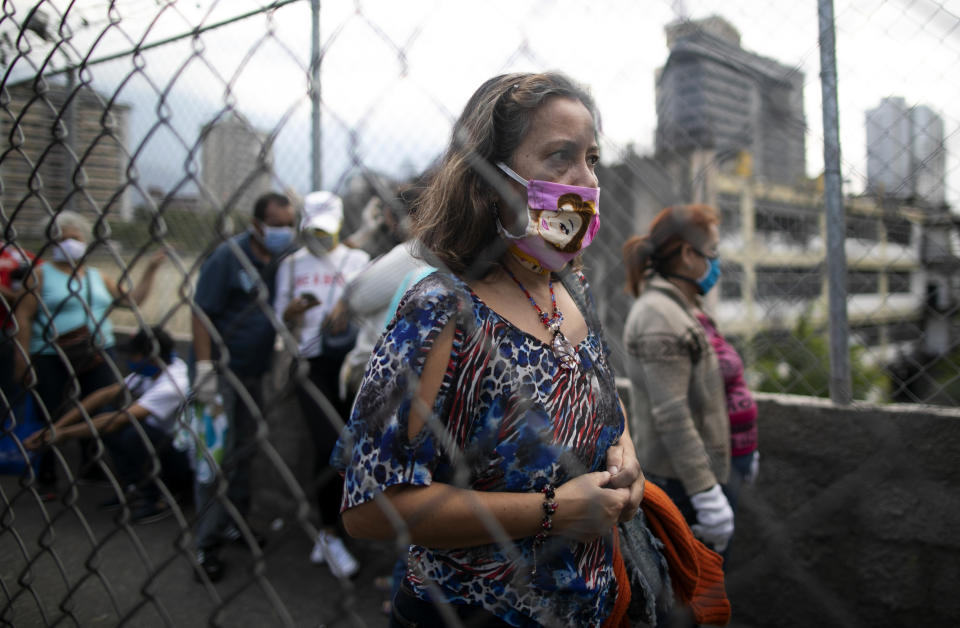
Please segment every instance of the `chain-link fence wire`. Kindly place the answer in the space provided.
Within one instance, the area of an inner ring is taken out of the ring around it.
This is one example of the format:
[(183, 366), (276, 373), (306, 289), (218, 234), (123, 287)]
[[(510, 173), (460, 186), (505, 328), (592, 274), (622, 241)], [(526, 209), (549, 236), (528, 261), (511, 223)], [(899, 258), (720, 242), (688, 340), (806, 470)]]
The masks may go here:
[[(956, 292), (949, 288), (957, 254), (947, 242), (956, 239), (956, 221), (950, 207), (955, 191), (955, 159), (948, 150), (956, 135), (956, 118), (934, 85), (950, 83), (946, 67), (931, 59), (921, 73), (931, 77), (929, 83), (907, 67), (894, 63), (866, 63), (870, 39), (881, 34), (888, 41), (920, 33), (920, 45), (937, 45), (939, 59), (956, 58), (957, 51), (955, 7), (934, 3), (915, 5), (883, 3), (872, 6), (837, 6), (837, 25), (841, 131), (844, 164), (848, 313), (854, 398), (956, 404)], [(822, 211), (796, 211), (799, 207), (818, 208), (819, 190), (811, 197), (756, 198), (753, 228), (762, 255), (739, 265), (738, 271), (756, 273), (754, 297), (764, 318), (781, 318), (781, 322), (750, 335), (758, 386), (766, 390), (825, 395), (828, 385), (821, 365), (828, 354), (823, 333), (826, 324), (825, 287), (831, 260), (825, 255)], [(880, 98), (853, 93), (866, 83), (882, 80), (887, 94)], [(735, 212), (730, 195), (719, 202)], [(863, 105), (843, 107), (854, 99)], [(814, 110), (808, 107), (808, 127)], [(897, 97), (912, 92), (916, 97)]]
[[(624, 3), (606, 16), (566, 2), (466, 9), (433, 2), (397, 7), (374, 3), (329, 3), (323, 7), (321, 36), (322, 84), (310, 85), (309, 4), (131, 2), (4, 2), (0, 38), (4, 64), (2, 177), (5, 251), (51, 257), (55, 215), (76, 210), (96, 222), (86, 261), (117, 279), (120, 292), (131, 293), (142, 281), (153, 250), (166, 252), (148, 301), (108, 313), (118, 326), (136, 329), (159, 323), (184, 339), (191, 334), (192, 286), (203, 259), (247, 223), (254, 197), (273, 188), (297, 198), (309, 190), (310, 89), (322, 89), (323, 184), (345, 198), (345, 232), (376, 256), (391, 243), (371, 197), (393, 205), (398, 184), (416, 179), (440, 153), (457, 110), (480, 81), (498, 72), (558, 67), (591, 85), (603, 116), (602, 229), (584, 260), (617, 369), (622, 367), (620, 336), (630, 300), (625, 293), (620, 248), (627, 235), (644, 231), (658, 209), (676, 202), (705, 201), (720, 208), (724, 274), (713, 305), (720, 327), (741, 348), (757, 388), (813, 395), (827, 394), (824, 219), (817, 171), (821, 152), (815, 6), (793, 5), (757, 12), (749, 6), (662, 3), (641, 16)], [(838, 56), (847, 222), (853, 386), (856, 398), (957, 402), (956, 305), (957, 223), (948, 209), (956, 200), (957, 111), (951, 110), (958, 43), (956, 9), (948, 4), (887, 2), (837, 6)], [(158, 584), (182, 562), (193, 566), (190, 508), (176, 509), (177, 531), (158, 555), (149, 553), (127, 510), (101, 536), (74, 477), (76, 451), (55, 445), (56, 466), (67, 479), (55, 510), (42, 502), (35, 477), (7, 495), (4, 533), (13, 537), (23, 562), (13, 585), (5, 581), (7, 622), (32, 603), (43, 622), (82, 621), (76, 604), (85, 587), (101, 588), (116, 619), (137, 624), (147, 611), (169, 625), (176, 605)], [(283, 402), (269, 392), (267, 413), (242, 392), (257, 427), (250, 447), (270, 473), (296, 526), (313, 539), (309, 474), (269, 437), (284, 427), (269, 417)], [(267, 574), (270, 549), (260, 549), (241, 515), (225, 496), (227, 474), (216, 485), (255, 557), (244, 584), (225, 593), (205, 581), (206, 615), (215, 624), (240, 607), (250, 584), (266, 601), (273, 620), (292, 624), (302, 618)], [(100, 552), (118, 537), (130, 542), (147, 575), (134, 598), (122, 596)], [(9, 521), (28, 504), (42, 512), (40, 551)], [(256, 306), (269, 315), (286, 351), (297, 346), (262, 290)], [(599, 53), (556, 36), (581, 19)], [(72, 548), (57, 547), (55, 530), (83, 529), (81, 567)], [(339, 583), (337, 619), (359, 620), (349, 584)], [(116, 495), (122, 495), (99, 437), (89, 461), (105, 472)], [(49, 560), (63, 582), (52, 596), (33, 580)], [(85, 391), (83, 378), (72, 377), (67, 406), (78, 408)], [(729, 21), (681, 22), (662, 34), (664, 24), (718, 13)], [(115, 381), (125, 369), (112, 355), (107, 359)], [(56, 411), (38, 403), (45, 420), (56, 420)], [(326, 409), (330, 400), (313, 388), (312, 395)], [(243, 391), (242, 381), (231, 375), (230, 387)], [(39, 402), (36, 381), (27, 396)], [(27, 287), (36, 266), (27, 262)], [(67, 356), (48, 343), (63, 364)]]

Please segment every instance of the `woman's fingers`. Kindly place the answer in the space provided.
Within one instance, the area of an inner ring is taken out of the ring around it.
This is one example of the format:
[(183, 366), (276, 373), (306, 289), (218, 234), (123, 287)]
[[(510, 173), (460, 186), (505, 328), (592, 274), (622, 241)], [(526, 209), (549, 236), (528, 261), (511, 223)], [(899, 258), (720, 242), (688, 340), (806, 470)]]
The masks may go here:
[(631, 496), (630, 488), (609, 488), (611, 474), (607, 471), (584, 474), (567, 482), (557, 490), (558, 508), (554, 520), (557, 531), (565, 536), (581, 541), (589, 541), (609, 532), (619, 519)]
[(622, 468), (624, 453), (624, 448), (620, 445), (615, 445), (608, 448), (606, 456), (607, 470), (612, 476), (617, 476)]
[(645, 478), (641, 472), (639, 476), (629, 488), (630, 496), (620, 515), (619, 522), (625, 522), (630, 520), (636, 515), (642, 501), (645, 487)]
[[(611, 488), (630, 488), (642, 474), (639, 464), (635, 457), (629, 456), (621, 456), (621, 460), (618, 473), (611, 473), (611, 480), (609, 486)], [(608, 450), (608, 470), (609, 466), (610, 455)], [(623, 450), (618, 445), (616, 448)]]
[(31, 450), (39, 449), (44, 443), (44, 438), (45, 430), (40, 430), (33, 433), (23, 441), (24, 447)]

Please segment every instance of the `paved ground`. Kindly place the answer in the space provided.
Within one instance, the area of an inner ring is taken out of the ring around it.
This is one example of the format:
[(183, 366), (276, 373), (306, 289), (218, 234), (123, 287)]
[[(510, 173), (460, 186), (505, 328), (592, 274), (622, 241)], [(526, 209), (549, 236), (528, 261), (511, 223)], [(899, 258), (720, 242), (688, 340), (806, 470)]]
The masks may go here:
[[(194, 580), (190, 551), (185, 548), (184, 532), (193, 516), (192, 508), (184, 508), (183, 520), (171, 517), (149, 525), (133, 526), (118, 521), (119, 514), (101, 511), (96, 506), (113, 494), (107, 486), (78, 486), (75, 498), (40, 504), (32, 493), (21, 488), (17, 478), (0, 475), (0, 627), (29, 628), (47, 626), (127, 626), (139, 628), (212, 626), (249, 627), (295, 626), (307, 628), (346, 626), (387, 626), (387, 618), (380, 611), (387, 594), (374, 588), (374, 577), (389, 574), (396, 554), (391, 545), (347, 541), (363, 567), (355, 581), (343, 583), (332, 577), (327, 568), (309, 563), (312, 539), (294, 517), (284, 519), (282, 527), (270, 525), (277, 519), (275, 510), (251, 522), (268, 537), (262, 560), (257, 561), (246, 547), (230, 546), (222, 552), (228, 568), (224, 579), (209, 589)], [(739, 578), (740, 559), (729, 565), (728, 592), (734, 602), (749, 591), (749, 583)], [(749, 538), (754, 526), (748, 508), (737, 531)], [(751, 624), (734, 621), (730, 628), (747, 628)]]
[[(100, 511), (96, 505), (112, 494), (110, 487), (80, 486), (73, 506), (60, 502), (40, 504), (30, 492), (23, 491), (15, 477), (0, 476), (0, 625), (21, 628), (52, 625), (89, 627), (123, 625), (141, 627), (166, 626), (184, 627), (214, 625), (249, 627), (294, 625), (298, 627), (387, 625), (379, 607), (387, 595), (373, 588), (373, 577), (388, 573), (393, 561), (392, 547), (350, 542), (363, 567), (355, 582), (340, 584), (324, 566), (314, 566), (307, 560), (313, 542), (296, 522), (285, 521), (281, 529), (271, 529), (270, 521), (254, 521), (269, 539), (262, 560), (256, 562), (247, 548), (229, 547), (222, 555), (229, 565), (224, 579), (209, 590), (194, 581), (189, 552), (179, 548), (185, 523), (172, 517), (149, 525), (129, 526), (116, 522), (117, 514)], [(192, 509), (185, 510), (186, 518), (192, 517)]]

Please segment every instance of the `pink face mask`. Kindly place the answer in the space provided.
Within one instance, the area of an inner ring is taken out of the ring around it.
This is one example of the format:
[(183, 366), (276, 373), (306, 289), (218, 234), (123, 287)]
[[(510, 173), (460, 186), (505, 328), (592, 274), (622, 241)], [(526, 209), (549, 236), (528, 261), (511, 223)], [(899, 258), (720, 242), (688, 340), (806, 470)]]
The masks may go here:
[(599, 227), (599, 188), (574, 186), (538, 180), (526, 180), (502, 162), (496, 165), (505, 173), (527, 189), (527, 219), (522, 235), (511, 234), (498, 223), (498, 228), (503, 236), (512, 241), (521, 259), (545, 271), (558, 271), (591, 243)]

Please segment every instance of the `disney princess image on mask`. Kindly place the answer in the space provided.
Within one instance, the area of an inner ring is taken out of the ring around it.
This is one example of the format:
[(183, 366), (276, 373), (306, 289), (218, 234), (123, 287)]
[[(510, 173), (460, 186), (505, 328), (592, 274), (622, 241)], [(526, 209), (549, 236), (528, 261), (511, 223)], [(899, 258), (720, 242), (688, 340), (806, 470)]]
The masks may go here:
[(583, 239), (586, 234), (596, 210), (593, 202), (584, 200), (578, 194), (568, 193), (558, 197), (558, 208), (557, 212), (549, 211), (541, 211), (539, 221), (539, 230), (541, 237), (559, 251), (568, 253), (579, 251)]

